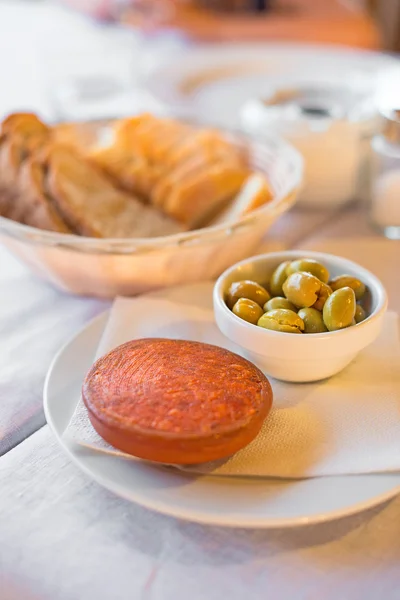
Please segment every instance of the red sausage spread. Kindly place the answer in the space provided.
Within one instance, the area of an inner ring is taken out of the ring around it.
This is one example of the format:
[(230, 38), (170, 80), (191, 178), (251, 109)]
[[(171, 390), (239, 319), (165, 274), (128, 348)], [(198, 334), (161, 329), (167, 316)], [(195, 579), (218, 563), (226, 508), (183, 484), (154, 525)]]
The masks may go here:
[(203, 343), (177, 340), (147, 338), (126, 343), (99, 359), (87, 374), (83, 387), (83, 398), (93, 426), (102, 437), (118, 449), (138, 457), (159, 462), (181, 464), (200, 463), (229, 456), (249, 443), (258, 433), (272, 405), (272, 391), (268, 381), (261, 371), (248, 361), (227, 350)]

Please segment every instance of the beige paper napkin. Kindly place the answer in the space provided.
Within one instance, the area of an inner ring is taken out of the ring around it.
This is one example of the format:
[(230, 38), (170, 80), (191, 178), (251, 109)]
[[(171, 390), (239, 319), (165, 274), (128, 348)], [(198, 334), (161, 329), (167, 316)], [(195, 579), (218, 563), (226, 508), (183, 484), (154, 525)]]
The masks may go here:
[[(311, 384), (289, 384), (271, 380), (274, 393), (274, 407), (257, 438), (244, 449), (224, 462), (187, 468), (194, 471), (225, 475), (241, 475), (298, 478), (327, 475), (396, 471), (400, 469), (400, 349), (398, 335), (398, 316), (394, 313), (387, 313), (382, 334), (372, 345), (361, 353), (349, 367), (331, 379)], [(212, 284), (201, 284), (184, 288), (177, 288), (166, 293), (154, 294), (133, 299), (120, 298), (115, 301), (97, 353), (97, 357), (131, 339), (143, 337), (164, 337), (204, 341), (228, 348), (241, 354), (241, 350), (223, 336), (214, 323), (212, 307)], [(101, 439), (91, 426), (83, 402), (80, 400), (65, 434), (81, 444), (109, 453), (122, 454)]]

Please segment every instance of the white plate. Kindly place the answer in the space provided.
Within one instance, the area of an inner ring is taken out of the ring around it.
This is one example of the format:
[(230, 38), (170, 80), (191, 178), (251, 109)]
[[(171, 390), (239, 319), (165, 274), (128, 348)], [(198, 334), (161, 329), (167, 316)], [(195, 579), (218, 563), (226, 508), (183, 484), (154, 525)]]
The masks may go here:
[[(83, 378), (93, 362), (95, 353), (108, 317), (107, 312), (94, 320), (69, 342), (55, 358), (47, 376), (44, 391), (44, 405), (47, 421), (62, 447), (79, 467), (90, 477), (109, 490), (122, 497), (162, 513), (189, 520), (216, 525), (261, 528), (286, 527), (322, 522), (352, 514), (386, 501), (400, 492), (400, 475), (393, 474), (323, 477), (304, 480), (281, 480), (208, 476), (197, 476), (100, 453), (65, 440), (62, 436), (79, 400)], [(173, 298), (178, 294), (181, 302), (193, 302), (194, 286), (185, 286), (160, 292), (159, 296)], [(203, 304), (211, 304), (211, 294), (207, 294)]]
[(237, 128), (240, 109), (249, 98), (263, 94), (274, 85), (290, 76), (300, 81), (322, 81), (341, 84), (345, 81), (358, 89), (368, 89), (375, 93), (379, 87), (378, 78), (384, 78), (386, 72), (392, 68), (399, 69), (399, 61), (387, 55), (372, 52), (323, 46), (292, 44), (218, 44), (188, 49), (174, 56), (168, 55), (150, 69), (144, 79), (145, 86), (156, 99), (168, 107), (178, 108), (189, 116), (195, 114), (218, 125)]

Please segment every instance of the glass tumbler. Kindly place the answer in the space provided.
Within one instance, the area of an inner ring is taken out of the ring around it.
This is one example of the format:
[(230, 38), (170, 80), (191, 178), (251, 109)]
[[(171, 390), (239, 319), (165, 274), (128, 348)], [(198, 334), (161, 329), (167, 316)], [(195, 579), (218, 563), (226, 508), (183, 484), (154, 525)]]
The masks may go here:
[(371, 144), (372, 156), (370, 176), (370, 208), (369, 215), (371, 223), (381, 234), (390, 239), (400, 239), (400, 110), (391, 110), (383, 114), (384, 121), (383, 132), (373, 137)]

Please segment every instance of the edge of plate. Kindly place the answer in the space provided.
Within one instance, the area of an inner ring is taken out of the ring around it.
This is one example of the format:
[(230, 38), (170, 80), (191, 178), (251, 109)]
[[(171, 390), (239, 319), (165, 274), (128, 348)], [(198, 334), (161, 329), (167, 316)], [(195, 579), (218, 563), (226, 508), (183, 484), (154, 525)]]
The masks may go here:
[[(213, 517), (208, 514), (192, 513), (189, 509), (177, 510), (156, 501), (144, 501), (136, 496), (134, 502), (147, 509), (152, 510), (161, 514), (183, 520), (206, 525), (219, 526), (234, 528), (261, 529), (272, 529), (296, 527), (319, 524), (351, 516), (387, 502), (400, 493), (400, 484), (387, 492), (374, 497), (366, 501), (357, 503), (346, 508), (325, 513), (316, 516), (300, 517), (294, 517), (282, 519), (271, 519), (253, 518), (248, 520), (243, 519), (238, 523), (230, 520), (229, 516), (220, 515)], [(122, 491), (116, 492), (114, 488), (105, 480), (83, 464), (72, 448), (63, 439), (54, 424), (48, 402), (49, 396), (49, 387), (54, 369), (68, 347), (89, 329), (97, 326), (107, 317), (109, 309), (95, 317), (76, 333), (61, 347), (52, 360), (46, 375), (43, 392), (43, 405), (46, 421), (62, 449), (79, 468), (83, 472), (100, 485), (116, 495), (132, 502), (132, 497)], [(124, 460), (122, 457), (117, 460)]]

